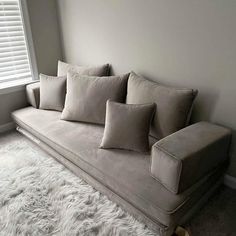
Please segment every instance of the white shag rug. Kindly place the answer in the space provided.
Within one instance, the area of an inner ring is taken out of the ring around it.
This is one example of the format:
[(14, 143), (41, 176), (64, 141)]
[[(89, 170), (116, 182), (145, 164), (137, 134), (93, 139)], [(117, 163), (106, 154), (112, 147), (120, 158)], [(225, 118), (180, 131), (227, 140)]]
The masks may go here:
[(119, 236), (133, 235), (142, 236), (154, 236), (156, 234), (148, 229), (145, 225), (139, 222), (102, 194), (76, 176), (55, 160), (19, 134), (12, 133), (0, 138), (0, 236), (13, 236), (17, 235), (24, 236), (49, 235), (72, 236), (76, 235), (91, 236)]

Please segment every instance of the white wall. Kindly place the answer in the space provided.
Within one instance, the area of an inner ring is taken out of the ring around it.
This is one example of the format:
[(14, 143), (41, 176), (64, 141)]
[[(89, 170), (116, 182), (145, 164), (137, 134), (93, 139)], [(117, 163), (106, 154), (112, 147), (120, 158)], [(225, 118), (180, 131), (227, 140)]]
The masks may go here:
[[(199, 89), (199, 93), (194, 112), (194, 120), (210, 120), (231, 127), (236, 134), (236, 32), (236, 0), (180, 0), (176, 1), (170, 0), (58, 0), (60, 22), (62, 33), (62, 41), (64, 57), (66, 61), (79, 64), (93, 64), (112, 63), (114, 73), (122, 73), (133, 70), (146, 76), (150, 79), (167, 84)], [(231, 166), (229, 172), (232, 176), (236, 176), (236, 151), (233, 151)]]
[(0, 91), (0, 131), (1, 133), (4, 129), (10, 127), (8, 128), (14, 127), (8, 124), (12, 122), (11, 119), (11, 112), (18, 109), (26, 106), (27, 104), (25, 92), (23, 89), (22, 89), (15, 91), (6, 93), (2, 91)]
[(36, 60), (37, 60), (38, 72), (50, 75), (56, 75), (57, 67), (57, 62), (61, 57), (61, 45), (57, 14), (57, 4), (56, 0), (27, 0), (27, 4), (28, 8), (31, 27), (33, 40), (35, 48)]

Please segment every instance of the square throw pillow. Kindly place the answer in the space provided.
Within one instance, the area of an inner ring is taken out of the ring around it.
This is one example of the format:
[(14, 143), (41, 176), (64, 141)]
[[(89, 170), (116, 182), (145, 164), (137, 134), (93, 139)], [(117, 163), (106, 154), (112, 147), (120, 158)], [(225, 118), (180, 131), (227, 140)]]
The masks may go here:
[(58, 61), (58, 67), (57, 76), (66, 76), (68, 72), (72, 72), (84, 75), (95, 76), (108, 76), (110, 71), (110, 67), (109, 64), (105, 64), (100, 66), (79, 66), (70, 64), (60, 61)]
[(128, 74), (121, 76), (97, 77), (81, 75), (72, 72), (68, 72), (67, 77), (67, 91), (64, 109), (61, 116), (61, 119), (75, 121), (79, 121), (91, 123), (101, 124), (105, 124), (106, 102), (109, 99), (120, 102), (124, 102), (126, 97)]
[(141, 152), (149, 152), (149, 131), (151, 122), (155, 109), (155, 104), (143, 104), (131, 105), (125, 104), (107, 101), (106, 110), (106, 117), (105, 128), (103, 137), (102, 142), (100, 147), (105, 149), (113, 148), (124, 149)]
[(40, 103), (39, 107), (40, 109), (53, 110), (62, 111), (64, 106), (66, 90), (66, 78), (65, 76), (61, 77), (48, 76), (46, 75), (40, 74)]
[(156, 138), (160, 139), (173, 133), (183, 128), (188, 124), (191, 113), (194, 100), (197, 94), (197, 91), (190, 89), (180, 88), (176, 88), (164, 86), (154, 82), (149, 81), (131, 71), (129, 78), (128, 83), (126, 103), (131, 104), (156, 103), (156, 111), (152, 122), (151, 129), (151, 135)]

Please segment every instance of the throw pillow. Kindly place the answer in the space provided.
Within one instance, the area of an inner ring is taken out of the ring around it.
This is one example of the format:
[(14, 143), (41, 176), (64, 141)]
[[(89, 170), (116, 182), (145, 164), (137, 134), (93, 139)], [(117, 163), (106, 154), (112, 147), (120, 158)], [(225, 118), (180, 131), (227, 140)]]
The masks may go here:
[(79, 121), (92, 123), (103, 124), (105, 123), (106, 101), (109, 99), (120, 102), (124, 102), (125, 101), (127, 86), (128, 74), (121, 76), (97, 77), (81, 75), (73, 72), (68, 72), (67, 77), (67, 91), (65, 103), (65, 107), (62, 113), (61, 119), (75, 121)]
[(188, 124), (191, 113), (193, 102), (198, 92), (191, 89), (180, 88), (176, 88), (164, 86), (154, 82), (149, 81), (131, 71), (128, 82), (127, 95), (126, 103), (131, 104), (156, 103), (156, 111), (151, 127), (151, 135), (158, 139), (160, 139), (173, 133), (183, 128)]
[(123, 104), (110, 101), (107, 101), (106, 110), (106, 118), (104, 134), (100, 148), (114, 148), (131, 150), (141, 152), (149, 152), (149, 133), (150, 125), (153, 115), (155, 108), (155, 104), (139, 104), (135, 105), (131, 104)]
[(74, 72), (80, 74), (92, 76), (108, 76), (109, 74), (109, 68), (110, 70), (109, 64), (105, 64), (100, 66), (79, 66), (70, 64), (60, 61), (58, 61), (58, 67), (57, 76), (66, 76), (69, 71), (72, 72)]
[(53, 110), (62, 111), (64, 106), (66, 90), (66, 78), (65, 76), (61, 77), (48, 76), (46, 75), (40, 74), (40, 103), (39, 107), (40, 109)]

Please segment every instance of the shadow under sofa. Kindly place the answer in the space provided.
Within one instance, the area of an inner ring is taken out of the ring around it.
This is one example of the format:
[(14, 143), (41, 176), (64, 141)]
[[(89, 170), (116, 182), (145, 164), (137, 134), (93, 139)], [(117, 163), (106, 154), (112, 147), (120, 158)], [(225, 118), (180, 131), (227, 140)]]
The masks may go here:
[[(30, 106), (13, 112), (12, 116), (18, 127), (18, 131), (24, 134), (76, 174), (100, 191), (105, 194), (111, 199), (162, 236), (168, 236), (172, 234), (177, 226), (185, 222), (200, 208), (222, 183), (223, 177), (228, 161), (228, 152), (231, 134), (230, 130), (207, 122), (199, 122), (159, 140), (150, 137), (150, 144), (152, 148), (151, 154), (146, 154), (130, 151), (114, 149), (107, 150), (98, 148), (103, 135), (104, 127), (99, 125), (60, 120), (61, 112), (42, 110)], [(38, 103), (39, 84), (36, 83), (27, 89), (27, 95), (32, 97)], [(156, 177), (151, 175), (150, 168), (158, 168)]]

